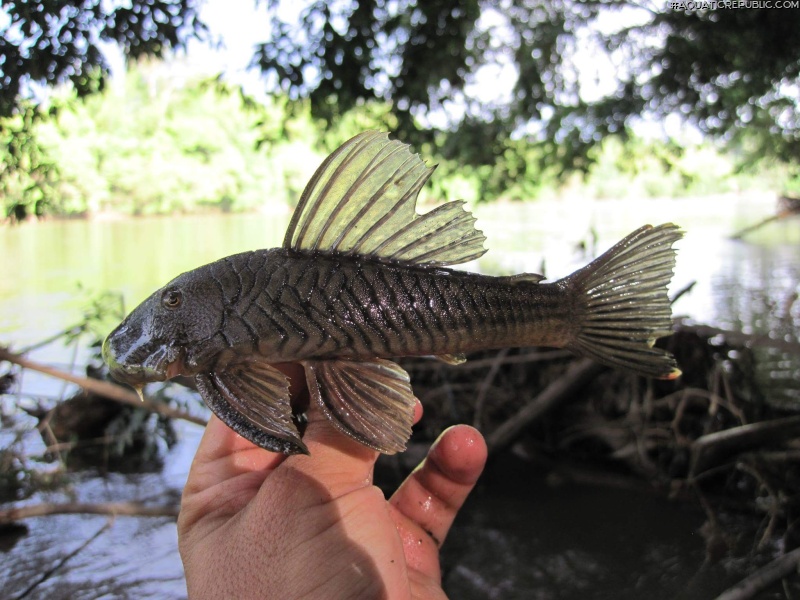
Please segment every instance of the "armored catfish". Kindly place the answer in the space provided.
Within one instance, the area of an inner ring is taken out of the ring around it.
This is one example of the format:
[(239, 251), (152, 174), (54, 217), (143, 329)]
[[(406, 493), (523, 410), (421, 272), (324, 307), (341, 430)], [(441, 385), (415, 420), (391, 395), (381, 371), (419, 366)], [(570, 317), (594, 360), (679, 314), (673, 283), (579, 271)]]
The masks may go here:
[(272, 364), (297, 361), (303, 366), (311, 397), (340, 431), (385, 454), (403, 450), (410, 435), (415, 401), (408, 375), (391, 357), (431, 354), (453, 364), (472, 351), (513, 346), (560, 346), (604, 364), (661, 379), (679, 375), (674, 357), (652, 345), (657, 338), (671, 334), (671, 310), (666, 288), (676, 261), (672, 244), (683, 235), (673, 224), (639, 228), (583, 269), (550, 284), (534, 273), (495, 278), (447, 268), (483, 255), (485, 239), (461, 201), (448, 202), (422, 215), (416, 213), (416, 196), (433, 171), (405, 145), (379, 132), (365, 132), (344, 143), (321, 164), (302, 194), (281, 247), (236, 254), (182, 274), (146, 299), (105, 340), (102, 352), (113, 377), (141, 391), (144, 384), (181, 375), (193, 376), (204, 401), (232, 430), (265, 449), (289, 454), (308, 452), (293, 420), (288, 379)]

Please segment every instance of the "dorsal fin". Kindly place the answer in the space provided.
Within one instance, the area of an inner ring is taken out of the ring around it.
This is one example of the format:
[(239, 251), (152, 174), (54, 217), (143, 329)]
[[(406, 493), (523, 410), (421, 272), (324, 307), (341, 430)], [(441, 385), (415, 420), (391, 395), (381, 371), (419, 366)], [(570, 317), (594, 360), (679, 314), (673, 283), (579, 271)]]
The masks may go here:
[(463, 201), (449, 202), (423, 215), (418, 215), (415, 210), (418, 193), (433, 172), (407, 145), (388, 139), (388, 133), (365, 132), (344, 143), (321, 164), (305, 188), (286, 233), (284, 247), (295, 250), (354, 254), (421, 264), (448, 265), (462, 263), (479, 257), (486, 251), (483, 246), (485, 238), (474, 226), (475, 218), (463, 208)]

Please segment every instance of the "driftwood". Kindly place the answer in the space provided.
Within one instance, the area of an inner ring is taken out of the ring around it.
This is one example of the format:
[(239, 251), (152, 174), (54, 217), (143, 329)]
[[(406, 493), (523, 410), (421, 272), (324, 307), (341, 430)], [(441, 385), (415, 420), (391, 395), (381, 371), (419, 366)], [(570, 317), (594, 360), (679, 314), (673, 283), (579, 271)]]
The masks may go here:
[(715, 600), (745, 600), (753, 598), (761, 591), (780, 580), (796, 572), (800, 563), (800, 548), (797, 548), (769, 563), (718, 596)]
[(796, 198), (781, 196), (778, 200), (778, 205), (776, 214), (766, 218), (733, 234), (730, 238), (736, 240), (740, 239), (745, 235), (770, 223), (790, 216), (800, 214), (800, 198)]
[(23, 519), (42, 516), (65, 514), (89, 514), (115, 516), (177, 517), (179, 510), (178, 505), (149, 506), (139, 502), (110, 502), (108, 503), (45, 503), (0, 510), (0, 525), (6, 525)]
[(800, 435), (800, 416), (795, 416), (743, 425), (704, 435), (696, 439), (692, 444), (692, 458), (690, 472), (690, 477), (695, 476), (715, 466), (733, 454), (738, 454), (750, 449), (764, 446), (779, 443)]
[(496, 429), (488, 436), (487, 443), (490, 455), (511, 445), (523, 431), (542, 415), (561, 402), (570, 398), (587, 383), (606, 368), (588, 359), (581, 359), (573, 364), (563, 375), (548, 385), (544, 390)]
[(208, 423), (205, 419), (160, 403), (151, 402), (146, 400), (142, 401), (134, 392), (112, 383), (100, 380), (77, 376), (30, 360), (10, 351), (6, 348), (0, 347), (0, 361), (5, 361), (57, 378), (76, 384), (86, 390), (121, 403), (127, 404), (172, 418), (181, 419), (203, 426)]
[(687, 323), (683, 319), (678, 319), (678, 327), (681, 331), (693, 333), (702, 338), (711, 338), (718, 335), (723, 336), (728, 342), (738, 345), (755, 346), (767, 348), (772, 348), (786, 352), (800, 354), (800, 342), (793, 340), (779, 339), (770, 337), (768, 334), (749, 334), (739, 331), (733, 331), (705, 325), (698, 325)]

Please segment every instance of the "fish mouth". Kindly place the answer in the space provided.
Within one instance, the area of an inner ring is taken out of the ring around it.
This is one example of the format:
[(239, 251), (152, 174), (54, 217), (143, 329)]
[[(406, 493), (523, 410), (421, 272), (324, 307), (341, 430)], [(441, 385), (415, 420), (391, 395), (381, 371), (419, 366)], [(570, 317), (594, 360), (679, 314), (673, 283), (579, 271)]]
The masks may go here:
[(185, 368), (182, 357), (180, 357), (175, 360), (169, 363), (167, 366), (165, 374), (165, 379), (168, 380), (173, 378), (184, 374)]
[(141, 385), (152, 382), (164, 381), (181, 374), (184, 368), (180, 349), (174, 346), (160, 345), (139, 361), (138, 356), (143, 352), (120, 352), (114, 339), (109, 336), (103, 344), (102, 353), (103, 358), (109, 368), (110, 375), (119, 382), (134, 386)]

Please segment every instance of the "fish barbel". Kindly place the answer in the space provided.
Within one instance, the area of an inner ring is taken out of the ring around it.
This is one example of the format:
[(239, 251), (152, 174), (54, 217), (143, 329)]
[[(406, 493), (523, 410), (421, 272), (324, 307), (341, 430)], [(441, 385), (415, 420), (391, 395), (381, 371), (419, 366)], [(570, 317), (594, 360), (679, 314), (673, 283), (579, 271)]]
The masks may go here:
[(281, 247), (236, 254), (182, 274), (146, 299), (105, 340), (102, 353), (113, 377), (140, 390), (145, 383), (181, 375), (194, 376), (199, 392), (212, 411), (233, 430), (264, 449), (290, 454), (308, 452), (293, 421), (288, 379), (272, 364), (296, 361), (303, 365), (311, 397), (340, 431), (383, 453), (401, 452), (410, 436), (415, 402), (408, 375), (392, 357), (430, 354), (451, 363), (463, 362), (465, 353), (483, 349), (524, 346), (560, 346), (604, 364), (659, 378), (675, 378), (680, 372), (672, 355), (653, 346), (655, 339), (671, 334), (671, 311), (666, 289), (676, 261), (672, 244), (683, 235), (675, 225), (643, 226), (585, 267), (551, 284), (535, 273), (495, 278), (447, 268), (483, 255), (485, 239), (461, 201), (449, 202), (422, 215), (415, 213), (417, 195), (433, 171), (405, 145), (379, 132), (364, 132), (345, 143), (322, 163), (303, 192)]

